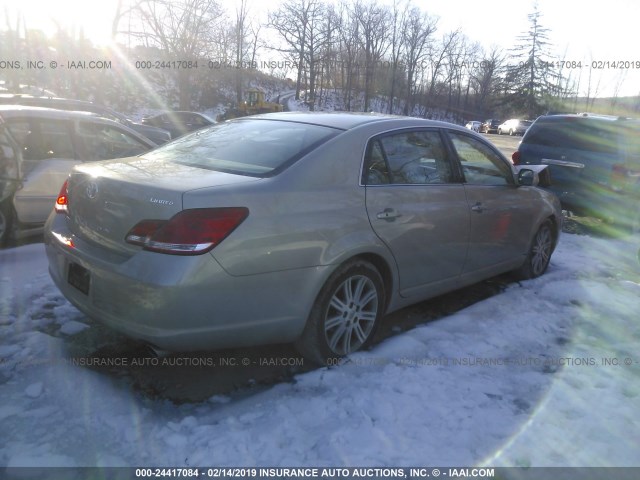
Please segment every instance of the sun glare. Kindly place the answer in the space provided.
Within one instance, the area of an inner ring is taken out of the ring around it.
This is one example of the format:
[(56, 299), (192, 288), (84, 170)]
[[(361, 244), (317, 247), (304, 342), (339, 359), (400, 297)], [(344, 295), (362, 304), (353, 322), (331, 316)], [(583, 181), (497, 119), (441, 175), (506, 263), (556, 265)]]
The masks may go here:
[(47, 0), (29, 0), (13, 1), (1, 0), (0, 16), (8, 17), (3, 23), (19, 30), (40, 30), (48, 36), (54, 35), (57, 31), (62, 30), (73, 38), (87, 38), (96, 46), (105, 46), (111, 43), (111, 34), (112, 24), (117, 7), (117, 0), (102, 0), (98, 2), (89, 2), (81, 0), (62, 0), (54, 2)]

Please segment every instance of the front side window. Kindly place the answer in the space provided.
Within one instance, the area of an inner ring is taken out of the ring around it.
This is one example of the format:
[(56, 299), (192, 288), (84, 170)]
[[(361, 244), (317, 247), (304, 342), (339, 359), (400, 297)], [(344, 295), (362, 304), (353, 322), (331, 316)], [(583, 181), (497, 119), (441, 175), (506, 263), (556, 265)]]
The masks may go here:
[(392, 184), (444, 184), (453, 182), (452, 170), (446, 155), (446, 151), (439, 133), (434, 131), (420, 131), (402, 132), (377, 138), (371, 142), (367, 150), (365, 177), (364, 181), (369, 185)]
[(508, 185), (514, 183), (512, 171), (508, 164), (489, 147), (477, 139), (471, 137), (457, 132), (448, 132), (461, 164), (466, 183), (473, 185)]

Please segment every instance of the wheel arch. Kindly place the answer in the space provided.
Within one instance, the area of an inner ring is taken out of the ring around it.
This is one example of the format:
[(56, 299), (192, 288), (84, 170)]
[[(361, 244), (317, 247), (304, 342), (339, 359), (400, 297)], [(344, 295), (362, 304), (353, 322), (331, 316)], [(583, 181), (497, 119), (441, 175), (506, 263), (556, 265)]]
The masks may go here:
[(552, 231), (553, 235), (554, 245), (554, 250), (559, 240), (561, 228), (562, 228), (562, 221), (557, 219), (556, 216), (552, 214), (545, 218), (538, 227), (539, 228), (546, 221), (550, 221), (553, 227)]
[(393, 293), (393, 288), (395, 284), (394, 277), (391, 268), (385, 259), (380, 255), (373, 253), (363, 253), (354, 256), (342, 263), (344, 263), (359, 259), (365, 260), (373, 265), (382, 277), (384, 289), (385, 297), (384, 309), (385, 313), (391, 302), (391, 298)]

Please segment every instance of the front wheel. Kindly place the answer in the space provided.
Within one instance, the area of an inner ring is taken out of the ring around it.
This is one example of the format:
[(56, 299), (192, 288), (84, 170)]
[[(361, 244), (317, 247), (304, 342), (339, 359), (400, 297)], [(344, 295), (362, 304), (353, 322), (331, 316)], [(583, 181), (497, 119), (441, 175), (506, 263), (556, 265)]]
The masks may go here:
[(549, 264), (554, 247), (554, 239), (553, 226), (551, 221), (547, 220), (540, 226), (533, 239), (525, 261), (521, 267), (515, 271), (517, 277), (524, 280), (538, 277), (545, 273)]
[(313, 306), (303, 333), (296, 343), (296, 347), (302, 355), (317, 364), (325, 365), (334, 360), (366, 347), (370, 345), (384, 311), (385, 295), (382, 277), (373, 265), (363, 260), (355, 260), (341, 266), (330, 277), (321, 290)]

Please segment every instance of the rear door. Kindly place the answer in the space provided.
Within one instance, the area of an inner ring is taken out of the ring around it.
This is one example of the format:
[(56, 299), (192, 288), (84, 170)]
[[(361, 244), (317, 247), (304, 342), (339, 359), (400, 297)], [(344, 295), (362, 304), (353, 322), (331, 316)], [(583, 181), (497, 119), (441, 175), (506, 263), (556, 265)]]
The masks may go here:
[(395, 258), (399, 270), (400, 292), (403, 296), (420, 295), (426, 287), (436, 290), (438, 283), (444, 288), (456, 281), (461, 272), (466, 255), (469, 233), (469, 212), (464, 190), (452, 165), (441, 135), (438, 129), (422, 129), (418, 130), (404, 130), (374, 138), (369, 142), (363, 174), (363, 183), (366, 187), (366, 207), (370, 222), (376, 234), (388, 246)]

